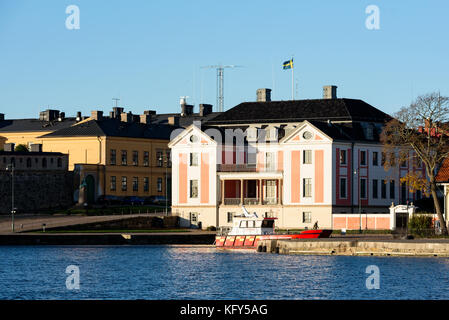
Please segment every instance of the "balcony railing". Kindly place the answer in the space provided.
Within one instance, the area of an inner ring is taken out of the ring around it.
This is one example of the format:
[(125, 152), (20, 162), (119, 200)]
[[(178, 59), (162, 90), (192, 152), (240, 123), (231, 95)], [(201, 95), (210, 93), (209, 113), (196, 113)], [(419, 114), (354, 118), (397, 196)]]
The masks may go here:
[(276, 198), (266, 198), (264, 199), (263, 200), (263, 204), (267, 204), (270, 205), (274, 204), (278, 204), (278, 199)]
[(244, 204), (247, 205), (255, 205), (259, 204), (259, 199), (257, 198), (244, 198)]
[(224, 204), (227, 205), (238, 205), (240, 204), (240, 200), (242, 199), (238, 198), (224, 198)]
[(220, 172), (256, 172), (256, 165), (254, 164), (218, 164), (217, 167), (217, 171)]
[[(241, 203), (241, 199), (239, 198), (224, 198), (224, 205), (240, 205)], [(275, 205), (280, 203), (278, 198), (267, 198), (263, 199), (262, 204), (267, 205)], [(243, 204), (246, 205), (258, 205), (259, 203), (259, 199), (257, 198), (244, 198), (243, 200)]]

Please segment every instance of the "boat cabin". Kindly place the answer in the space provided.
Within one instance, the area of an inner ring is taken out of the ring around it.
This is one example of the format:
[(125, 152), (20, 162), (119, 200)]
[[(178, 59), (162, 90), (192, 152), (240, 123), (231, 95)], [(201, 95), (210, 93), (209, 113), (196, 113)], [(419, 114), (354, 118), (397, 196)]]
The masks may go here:
[(229, 236), (236, 235), (268, 235), (274, 233), (275, 218), (265, 218), (243, 217), (234, 217), (234, 222), (232, 228), (228, 234)]

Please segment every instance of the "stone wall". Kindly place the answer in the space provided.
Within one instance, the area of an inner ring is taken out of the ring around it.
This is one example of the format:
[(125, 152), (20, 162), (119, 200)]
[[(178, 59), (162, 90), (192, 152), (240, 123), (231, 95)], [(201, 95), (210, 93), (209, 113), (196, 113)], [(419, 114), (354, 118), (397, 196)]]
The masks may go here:
[[(15, 205), (18, 213), (33, 213), (43, 209), (65, 208), (73, 205), (73, 173), (65, 171), (22, 171), (16, 170), (14, 174), (14, 189)], [(11, 209), (11, 194), (12, 190), (11, 181), (11, 173), (7, 171), (0, 171), (0, 213), (10, 213)]]

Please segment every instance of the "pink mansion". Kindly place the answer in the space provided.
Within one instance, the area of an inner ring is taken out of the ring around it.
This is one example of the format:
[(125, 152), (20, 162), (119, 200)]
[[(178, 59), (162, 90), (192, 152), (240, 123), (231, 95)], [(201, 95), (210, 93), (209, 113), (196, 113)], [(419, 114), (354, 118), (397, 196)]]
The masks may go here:
[(396, 163), (387, 172), (383, 165), (385, 161), (394, 161), (394, 154), (385, 154), (379, 136), (384, 124), (392, 117), (361, 100), (336, 98), (336, 86), (325, 86), (323, 99), (283, 101), (270, 101), (270, 89), (258, 89), (258, 102), (242, 103), (202, 124), (198, 122), (177, 133), (169, 145), (172, 152), (172, 211), (180, 216), (186, 225), (197, 225), (203, 228), (230, 226), (234, 216), (242, 213), (242, 204), (249, 212), (255, 212), (260, 216), (276, 217), (278, 229), (311, 228), (317, 223), (320, 228), (346, 229), (392, 229), (395, 222), (390, 217), (388, 208), (392, 205), (412, 202), (422, 196), (418, 193), (411, 193), (405, 184), (401, 184), (400, 177), (411, 171), (424, 172), (414, 163)]

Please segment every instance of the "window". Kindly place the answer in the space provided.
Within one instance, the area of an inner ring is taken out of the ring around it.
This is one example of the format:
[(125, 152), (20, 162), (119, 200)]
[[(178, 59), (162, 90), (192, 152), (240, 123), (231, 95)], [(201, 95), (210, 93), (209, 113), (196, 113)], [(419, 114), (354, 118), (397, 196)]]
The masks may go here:
[(58, 168), (62, 167), (62, 160), (63, 159), (59, 158), (57, 160), (57, 167), (60, 167)]
[(347, 179), (345, 178), (340, 178), (340, 198), (342, 199), (346, 199), (347, 197)]
[(133, 151), (133, 166), (138, 166), (138, 151)]
[(227, 222), (229, 223), (233, 222), (233, 218), (234, 214), (233, 212), (227, 212)]
[(133, 180), (132, 185), (133, 191), (138, 191), (138, 177), (133, 177)]
[(311, 223), (312, 219), (312, 213), (310, 212), (303, 212), (302, 222), (305, 223)]
[[(54, 158), (50, 158), (50, 163), (53, 164), (54, 162)], [(20, 164), (22, 161), (22, 159), (20, 159)]]
[(111, 176), (110, 179), (110, 191), (115, 191), (116, 189), (116, 176)]
[(269, 202), (275, 202), (276, 198), (276, 180), (266, 180), (265, 191), (265, 200)]
[(157, 150), (156, 154), (156, 158), (157, 166), (159, 167), (163, 167), (163, 152), (161, 150)]
[(406, 203), (408, 197), (407, 192), (407, 186), (405, 182), (404, 181), (401, 185), (401, 200), (402, 204)]
[(422, 198), (422, 194), (421, 190), (417, 190), (416, 193), (416, 200), (420, 200)]
[(390, 166), (393, 167), (395, 166), (396, 162), (396, 157), (394, 152), (390, 153)]
[(110, 152), (110, 165), (116, 165), (116, 151), (115, 149), (111, 149)]
[(347, 151), (345, 150), (340, 150), (340, 164), (342, 165), (346, 165), (347, 163)]
[(162, 178), (157, 178), (157, 190), (158, 192), (162, 192)]
[(360, 165), (366, 165), (366, 151), (360, 151)]
[(171, 159), (171, 150), (166, 150), (166, 158), (167, 164), (166, 162), (167, 167), (171, 167), (172, 166)]
[[(47, 167), (47, 160), (48, 159), (44, 158), (42, 160), (42, 167), (45, 168)], [(11, 158), (11, 163), (15, 162), (12, 160), (16, 160), (13, 158)]]
[(373, 152), (373, 156), (372, 165), (374, 166), (378, 166), (378, 152)]
[(190, 213), (190, 221), (191, 223), (195, 223), (197, 222), (198, 214), (196, 213)]
[(268, 152), (265, 154), (266, 170), (269, 171), (274, 171), (275, 169), (275, 153), (273, 152)]
[(122, 191), (127, 191), (127, 178), (126, 176), (122, 176)]
[(190, 180), (190, 198), (198, 198), (198, 180)]
[(382, 152), (381, 159), (381, 165), (384, 166), (386, 162), (386, 156), (385, 152)]
[(127, 152), (126, 150), (122, 150), (121, 153), (121, 164), (122, 166), (126, 166), (127, 164)]
[(395, 182), (396, 181), (392, 180), (390, 182), (390, 199), (394, 199), (395, 197)]
[(366, 185), (367, 180), (362, 178), (361, 180), (360, 178), (360, 198), (362, 199), (366, 199), (367, 197), (367, 183)]
[(31, 158), (28, 158), (26, 162), (26, 164), (27, 168), (31, 168), (32, 164)]
[(190, 153), (190, 166), (198, 166), (198, 153)]
[(312, 195), (312, 185), (311, 178), (304, 178), (303, 181), (303, 197), (311, 197)]
[(149, 165), (149, 153), (148, 151), (144, 151), (143, 162), (143, 166), (148, 167)]
[(148, 192), (149, 190), (149, 179), (148, 177), (144, 177), (144, 192)]
[(381, 195), (382, 199), (386, 199), (386, 195), (387, 191), (386, 192), (387, 186), (386, 180), (381, 180)]
[(312, 151), (310, 150), (303, 150), (303, 164), (311, 164), (312, 162)]
[(372, 180), (372, 197), (373, 199), (377, 199), (378, 197), (378, 180), (374, 180), (376, 179)]

